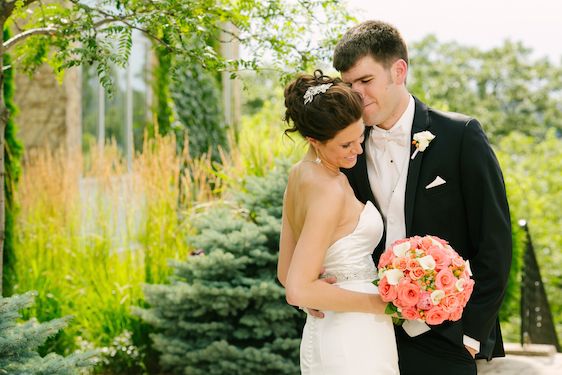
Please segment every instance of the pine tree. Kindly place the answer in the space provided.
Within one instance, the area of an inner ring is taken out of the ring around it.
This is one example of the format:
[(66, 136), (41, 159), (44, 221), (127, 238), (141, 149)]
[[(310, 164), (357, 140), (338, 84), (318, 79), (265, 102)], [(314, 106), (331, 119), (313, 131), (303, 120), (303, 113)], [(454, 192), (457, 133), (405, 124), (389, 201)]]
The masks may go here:
[(159, 333), (152, 336), (156, 349), (162, 353), (160, 361), (165, 371), (193, 375), (217, 375), (298, 374), (298, 354), (304, 314), (286, 304), (283, 289), (275, 279), (283, 193), (286, 182), (286, 166), (277, 169), (265, 177), (247, 178), (246, 192), (236, 195), (236, 207), (215, 207), (193, 220), (199, 234), (189, 239), (198, 250), (184, 262), (174, 261), (175, 279), (171, 285), (148, 285), (145, 291), (150, 308), (136, 310), (144, 319), (156, 327)]
[(19, 311), (30, 306), (34, 300), (35, 293), (29, 292), (21, 295), (17, 295), (7, 298), (0, 297), (0, 374), (15, 374), (27, 375), (78, 374), (80, 368), (92, 366), (96, 352), (76, 353), (66, 357), (51, 353), (42, 358), (37, 352), (37, 348), (44, 343), (46, 339), (54, 335), (61, 329), (65, 327), (71, 317), (62, 318), (40, 323), (33, 319), (23, 323), (16, 323), (21, 316)]

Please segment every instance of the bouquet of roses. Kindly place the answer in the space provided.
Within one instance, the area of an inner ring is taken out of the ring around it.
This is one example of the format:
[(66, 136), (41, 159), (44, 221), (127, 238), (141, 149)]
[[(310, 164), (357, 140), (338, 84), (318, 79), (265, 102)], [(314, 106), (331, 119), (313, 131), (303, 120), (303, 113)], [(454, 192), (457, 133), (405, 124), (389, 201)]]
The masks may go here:
[(464, 308), (472, 293), (474, 282), (470, 268), (469, 262), (464, 260), (446, 241), (434, 236), (427, 236), (422, 237), (416, 236), (396, 241), (381, 255), (378, 266), (379, 279), (373, 282), (378, 286), (381, 299), (388, 304), (385, 312), (393, 316), (395, 323), (399, 324), (406, 320), (420, 320), (430, 325), (437, 325), (446, 320), (456, 321), (460, 319)]

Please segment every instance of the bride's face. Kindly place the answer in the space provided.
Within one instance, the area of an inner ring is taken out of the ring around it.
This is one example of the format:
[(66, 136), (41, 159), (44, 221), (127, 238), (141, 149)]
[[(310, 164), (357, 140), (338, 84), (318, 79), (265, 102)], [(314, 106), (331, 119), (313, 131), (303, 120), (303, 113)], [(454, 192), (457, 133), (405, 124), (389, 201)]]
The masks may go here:
[(361, 154), (363, 150), (361, 145), (363, 141), (365, 128), (362, 118), (352, 124), (337, 133), (335, 137), (323, 143), (318, 143), (318, 151), (323, 163), (339, 168), (343, 168), (347, 169), (353, 167), (357, 161), (357, 155)]

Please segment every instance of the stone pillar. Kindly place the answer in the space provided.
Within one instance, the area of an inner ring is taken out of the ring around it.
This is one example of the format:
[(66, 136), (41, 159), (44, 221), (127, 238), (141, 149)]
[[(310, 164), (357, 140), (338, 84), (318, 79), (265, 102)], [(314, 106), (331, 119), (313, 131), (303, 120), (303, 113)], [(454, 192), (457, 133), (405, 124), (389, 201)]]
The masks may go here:
[(62, 84), (58, 82), (50, 66), (44, 65), (32, 76), (16, 72), (15, 85), (15, 95), (14, 100), (20, 111), (15, 119), (20, 132), (19, 136), (27, 151), (44, 148), (57, 149), (62, 147), (71, 152), (81, 150), (81, 76), (79, 67), (66, 71)]

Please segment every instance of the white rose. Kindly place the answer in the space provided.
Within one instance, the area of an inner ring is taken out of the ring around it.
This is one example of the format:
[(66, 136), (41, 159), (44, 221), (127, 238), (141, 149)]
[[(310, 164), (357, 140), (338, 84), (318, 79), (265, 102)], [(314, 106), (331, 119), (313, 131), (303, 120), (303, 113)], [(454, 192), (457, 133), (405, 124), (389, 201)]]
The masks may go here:
[(394, 246), (393, 247), (393, 254), (394, 252), (395, 256), (400, 257), (404, 256), (407, 251), (411, 248), (411, 245), (409, 241), (407, 241)]
[(445, 297), (445, 292), (442, 290), (436, 290), (431, 293), (430, 297), (434, 305), (438, 305), (441, 300), (441, 299)]
[(397, 285), (400, 280), (400, 279), (404, 277), (404, 275), (403, 271), (396, 269), (391, 269), (384, 272), (384, 276), (386, 276), (389, 285)]
[(431, 241), (433, 245), (439, 247), (439, 248), (443, 248), (443, 244), (440, 242), (436, 240), (432, 237), (430, 237)]
[(457, 280), (455, 284), (457, 291), (462, 292), (464, 289), (464, 284), (463, 280), (459, 280), (461, 279)]
[(436, 263), (434, 258), (430, 255), (426, 255), (418, 260), (421, 266), (424, 270), (431, 270), (435, 269)]

